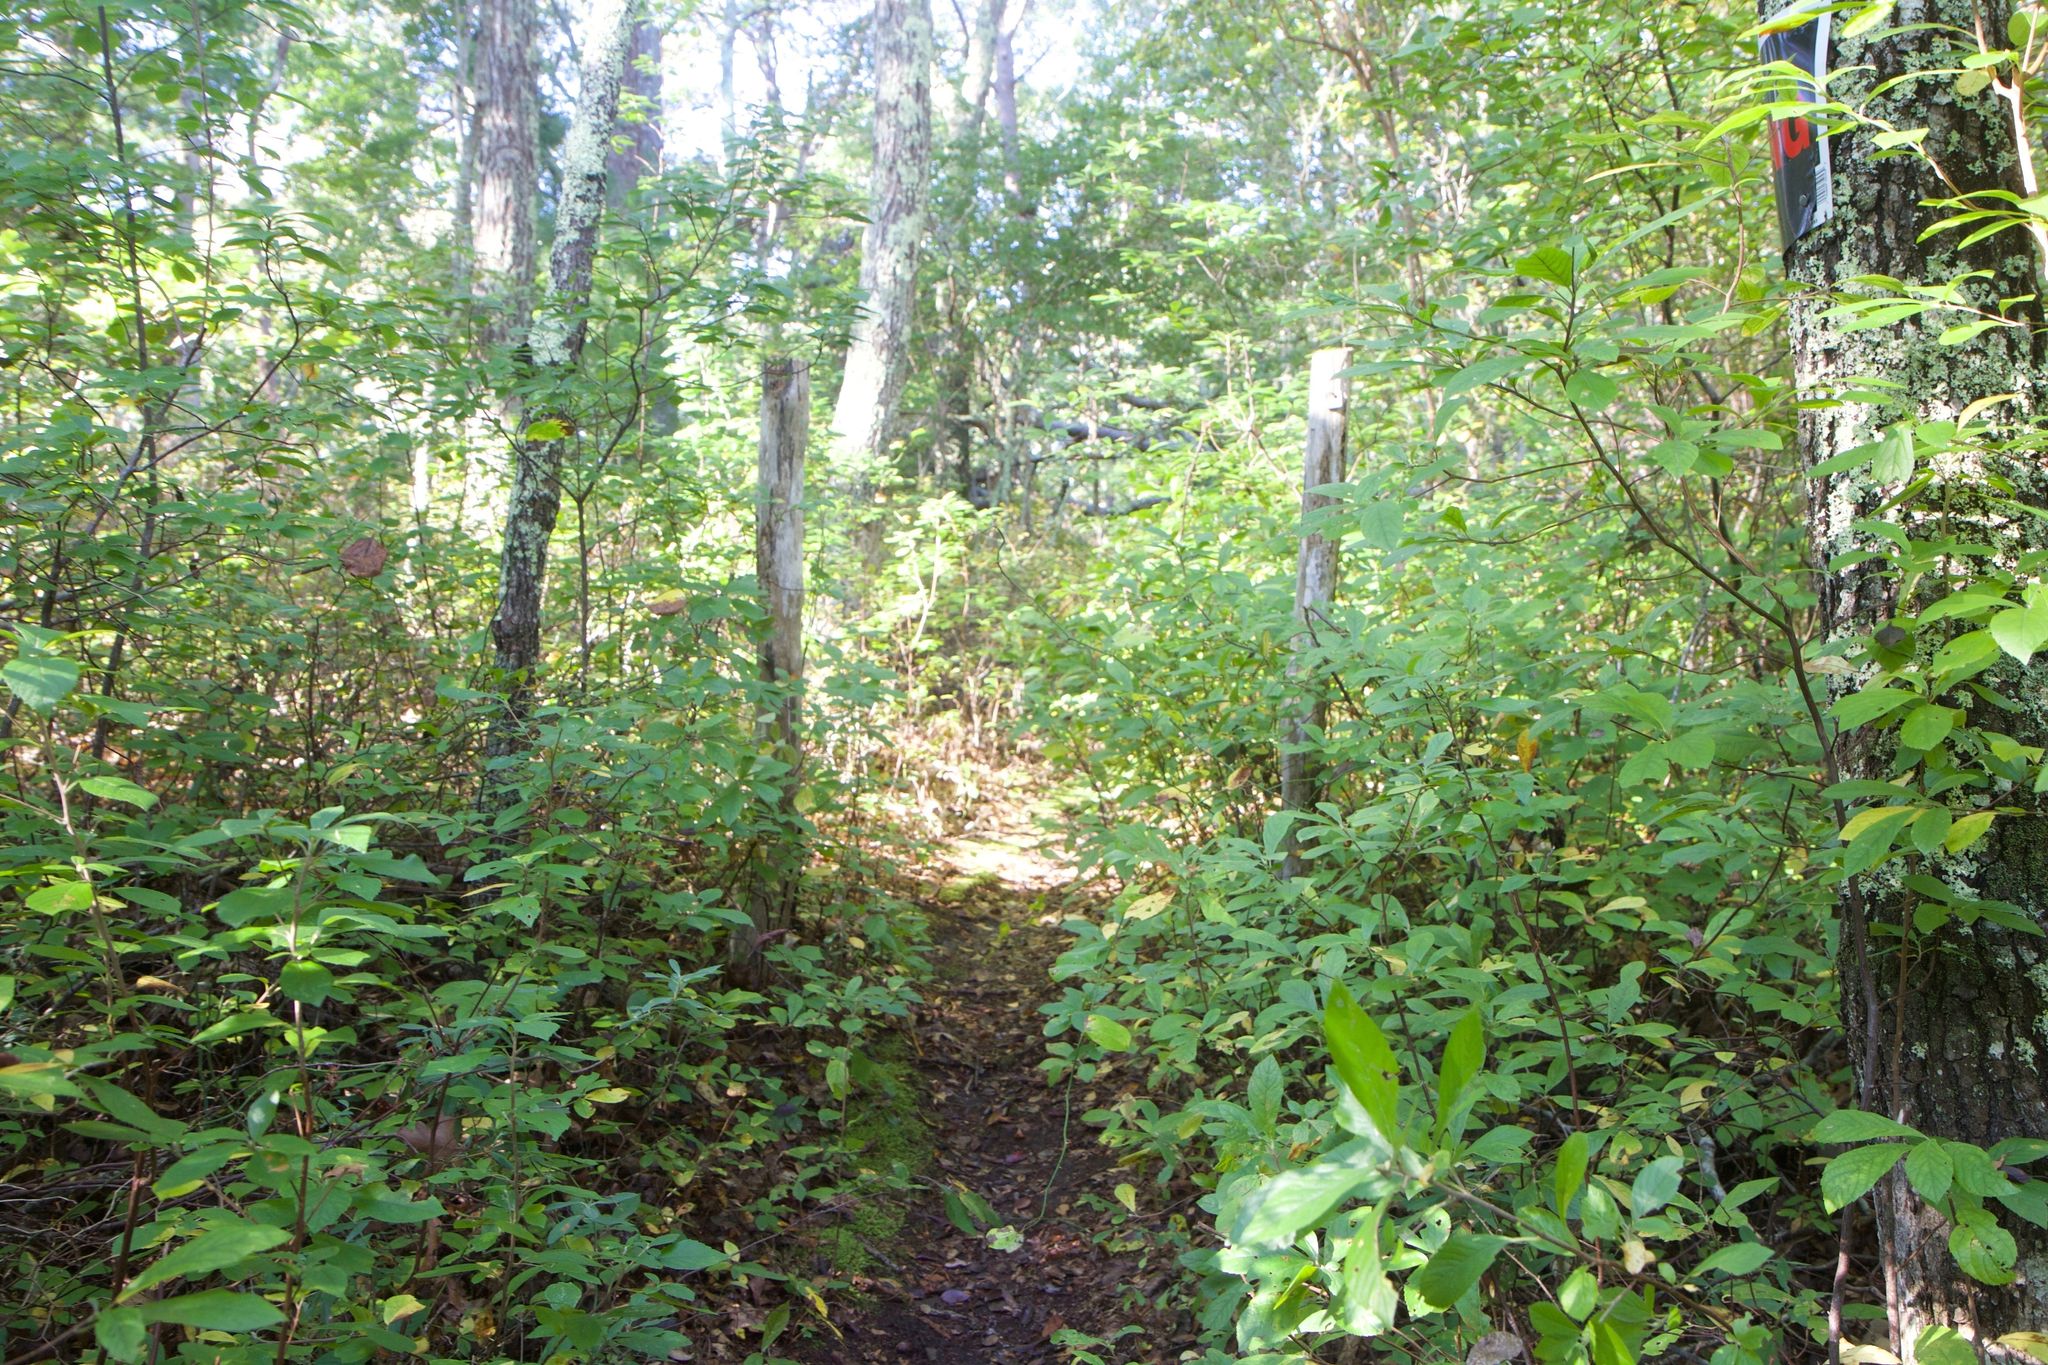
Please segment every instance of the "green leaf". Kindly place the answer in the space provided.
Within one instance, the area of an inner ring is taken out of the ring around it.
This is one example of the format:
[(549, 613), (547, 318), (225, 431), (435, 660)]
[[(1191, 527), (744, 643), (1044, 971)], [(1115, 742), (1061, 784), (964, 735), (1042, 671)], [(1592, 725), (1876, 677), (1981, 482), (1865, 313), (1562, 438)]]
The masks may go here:
[(1545, 245), (1515, 262), (1514, 267), (1520, 275), (1562, 286), (1570, 286), (1573, 276), (1573, 261), (1570, 252), (1553, 245)]
[(1443, 1056), (1437, 1090), (1436, 1136), (1440, 1139), (1450, 1130), (1451, 1121), (1467, 1089), (1483, 1067), (1485, 1050), (1483, 1021), (1476, 1007), (1464, 1015), (1453, 1029)]
[(1352, 997), (1341, 981), (1331, 986), (1323, 1019), (1326, 1044), (1339, 1076), (1390, 1146), (1397, 1148), (1402, 1145), (1398, 1121), (1399, 1066), (1383, 1033)]
[(1923, 1329), (1916, 1340), (1912, 1359), (1919, 1365), (1978, 1365), (1979, 1356), (1971, 1343), (1953, 1328), (1932, 1325)]
[(1896, 837), (1927, 807), (1877, 807), (1861, 812), (1844, 827), (1843, 836), (1847, 846), (1843, 854), (1841, 866), (1845, 875), (1854, 875), (1878, 864), (1891, 854)]
[(1826, 1143), (1859, 1143), (1894, 1137), (1918, 1138), (1922, 1136), (1917, 1130), (1880, 1115), (1849, 1109), (1839, 1109), (1826, 1114), (1807, 1135), (1811, 1141)]
[(1400, 501), (1382, 498), (1367, 505), (1359, 510), (1357, 523), (1362, 543), (1370, 548), (1383, 551), (1393, 550), (1400, 545), (1404, 534), (1406, 509)]
[(1947, 1196), (1953, 1180), (1955, 1165), (1941, 1141), (1929, 1139), (1914, 1145), (1906, 1156), (1904, 1169), (1910, 1185), (1926, 1201), (1937, 1204)]
[(253, 1332), (276, 1325), (285, 1320), (285, 1314), (275, 1305), (258, 1295), (224, 1289), (213, 1289), (137, 1306), (137, 1310), (147, 1322), (176, 1324), (200, 1329), (227, 1332)]
[(1680, 1185), (1681, 1158), (1667, 1155), (1652, 1162), (1639, 1173), (1632, 1185), (1630, 1195), (1631, 1212), (1637, 1217), (1643, 1217), (1653, 1213), (1665, 1206), (1677, 1195)]
[(34, 912), (54, 915), (86, 910), (93, 906), (94, 894), (92, 884), (82, 881), (64, 881), (45, 886), (29, 894), (25, 899), (26, 908)]
[(25, 647), (16, 658), (0, 668), (0, 677), (12, 693), (31, 709), (49, 715), (77, 686), (83, 674), (80, 665), (70, 659)]
[(2016, 1241), (2010, 1232), (1999, 1226), (1987, 1214), (1978, 1219), (1952, 1229), (1948, 1241), (1949, 1250), (1958, 1267), (1973, 1279), (1988, 1285), (2003, 1285), (2014, 1283), (2017, 1257)]
[(705, 1269), (725, 1262), (730, 1259), (726, 1254), (701, 1242), (686, 1238), (679, 1238), (675, 1243), (659, 1250), (659, 1263), (665, 1269), (688, 1272)]
[(192, 1277), (223, 1270), (289, 1240), (290, 1234), (283, 1229), (242, 1221), (217, 1224), (175, 1248), (148, 1265), (123, 1288), (120, 1301), (127, 1303), (148, 1289), (180, 1277)]
[(1620, 386), (1617, 381), (1595, 369), (1583, 368), (1576, 371), (1566, 380), (1565, 389), (1568, 398), (1581, 407), (1596, 412), (1603, 411), (1619, 398)]
[(1341, 1272), (1337, 1278), (1334, 1314), (1345, 1330), (1358, 1337), (1375, 1337), (1395, 1325), (1400, 1299), (1388, 1276), (1380, 1249), (1380, 1226), (1385, 1207), (1382, 1203), (1361, 1220), (1345, 1252)]
[(1506, 1243), (1506, 1238), (1455, 1231), (1411, 1281), (1411, 1287), (1425, 1304), (1439, 1310), (1450, 1308), (1475, 1286)]
[(1959, 713), (1949, 708), (1932, 704), (1922, 704), (1909, 713), (1900, 726), (1899, 735), (1901, 743), (1910, 748), (1920, 750), (1932, 750), (1946, 738), (1956, 723)]
[(1373, 1175), (1370, 1169), (1355, 1165), (1324, 1162), (1278, 1175), (1247, 1200), (1239, 1223), (1231, 1238), (1236, 1245), (1265, 1250), (1281, 1250), (1326, 1218), (1338, 1203)]
[(2039, 584), (2028, 587), (2024, 594), (2024, 605), (1996, 612), (1990, 619), (1988, 627), (2000, 648), (2024, 665), (2048, 643), (2048, 593)]
[(558, 441), (566, 438), (569, 433), (566, 423), (559, 419), (543, 419), (529, 425), (524, 432), (524, 441), (531, 443), (540, 443)]
[(1722, 1247), (1700, 1262), (1693, 1273), (1697, 1278), (1716, 1273), (1737, 1277), (1749, 1276), (1773, 1259), (1776, 1253), (1769, 1247), (1756, 1242), (1744, 1242)]
[(1084, 1034), (1098, 1046), (1109, 1052), (1123, 1052), (1131, 1049), (1133, 1038), (1130, 1029), (1122, 1023), (1104, 1016), (1090, 1014), (1084, 1024)]
[(1576, 1130), (1569, 1134), (1559, 1148), (1553, 1180), (1554, 1206), (1560, 1216), (1566, 1216), (1573, 1199), (1584, 1184), (1590, 1161), (1590, 1145), (1584, 1133)]
[(83, 790), (102, 799), (116, 801), (146, 809), (155, 806), (159, 799), (152, 793), (132, 781), (115, 776), (97, 776), (85, 779), (79, 785)]
[(1264, 1135), (1273, 1136), (1285, 1097), (1285, 1076), (1274, 1056), (1267, 1055), (1255, 1066), (1249, 1081), (1247, 1098), (1249, 1111), (1255, 1128)]
[(319, 1006), (327, 1000), (333, 989), (333, 977), (328, 968), (317, 962), (301, 960), (286, 963), (279, 974), (279, 990), (288, 998), (312, 1006)]
[(1888, 1143), (1856, 1148), (1838, 1155), (1827, 1163), (1822, 1172), (1821, 1185), (1826, 1211), (1833, 1213), (1859, 1199), (1887, 1174), (1906, 1152), (1904, 1144)]
[(1915, 461), (1913, 426), (1909, 423), (1897, 423), (1887, 429), (1879, 443), (1872, 466), (1873, 476), (1881, 483), (1901, 483), (1911, 477)]
[(173, 1141), (188, 1131), (188, 1124), (159, 1116), (138, 1097), (109, 1082), (90, 1077), (80, 1077), (80, 1083), (85, 1089), (95, 1110), (161, 1141)]
[(135, 1308), (113, 1307), (102, 1311), (93, 1322), (96, 1342), (109, 1358), (122, 1362), (141, 1361), (148, 1340), (147, 1321)]
[(1917, 699), (1917, 694), (1906, 689), (1887, 686), (1869, 687), (1837, 700), (1828, 710), (1843, 728), (1854, 728), (1879, 718), (1904, 705)]

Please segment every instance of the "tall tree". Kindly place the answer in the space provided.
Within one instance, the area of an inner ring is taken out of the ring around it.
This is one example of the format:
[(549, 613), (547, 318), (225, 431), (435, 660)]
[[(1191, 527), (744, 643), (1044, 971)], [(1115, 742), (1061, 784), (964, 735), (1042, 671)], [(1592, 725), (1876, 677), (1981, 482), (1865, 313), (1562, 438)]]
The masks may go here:
[(613, 141), (608, 159), (607, 196), (613, 208), (623, 207), (642, 178), (661, 172), (663, 144), (662, 115), (662, 29), (651, 20), (643, 17), (633, 25), (623, 80), (619, 134)]
[(504, 533), (497, 604), (492, 624), (496, 668), (508, 679), (507, 704), (487, 746), (492, 757), (516, 751), (521, 741), (539, 663), (547, 554), (561, 505), (561, 471), (571, 427), (558, 396), (583, 351), (598, 228), (604, 212), (607, 158), (630, 46), (634, 0), (598, 0), (590, 15), (577, 111), (561, 153), (562, 194), (551, 252), (548, 295), (532, 321), (529, 344), (533, 391), (541, 396), (537, 409), (526, 409), (514, 443), (514, 474)]
[[(536, 207), (539, 155), (539, 100), (536, 50), (537, 20), (534, 0), (477, 0), (475, 40), (469, 56), (473, 68), (474, 104), (465, 157), (474, 167), (465, 207), (470, 217), (470, 276), (481, 306), (479, 339), (486, 349), (517, 349), (525, 344), (532, 320), (532, 291), (536, 265)], [(483, 437), (475, 441), (464, 471), (464, 503), (472, 529), (483, 533), (502, 502), (508, 472), (502, 444)], [(516, 421), (516, 413), (501, 407), (500, 421)]]
[[(2006, 395), (2001, 421), (2029, 423), (2048, 382), (2041, 339), (2037, 248), (2025, 232), (1968, 241), (1957, 231), (1926, 232), (1956, 199), (2034, 192), (2011, 111), (1995, 90), (1955, 80), (1954, 65), (1977, 50), (1972, 34), (2006, 35), (2013, 6), (2001, 0), (1926, 0), (1898, 11), (1907, 23), (1839, 39), (1829, 93), (1871, 120), (1831, 138), (1833, 215), (1788, 246), (1787, 268), (1800, 290), (1792, 314), (1802, 458), (1811, 475), (1809, 527), (1825, 635), (1880, 667), (1888, 650), (1928, 663), (1946, 628), (1917, 623), (1918, 613), (1969, 575), (1972, 542), (1986, 552), (1975, 572), (2011, 567), (2047, 542), (2039, 515), (2013, 516), (2014, 505), (2048, 509), (2048, 484), (2035, 457), (2011, 458), (1980, 442), (1948, 450), (1925, 468), (1931, 491), (1886, 509), (1908, 481), (1915, 424), (1957, 421), (1972, 404)], [(1845, 1011), (1862, 1104), (1937, 1137), (1988, 1145), (2014, 1136), (2048, 1140), (2048, 1076), (2033, 1059), (2048, 1056), (2048, 957), (2041, 940), (1982, 919), (1915, 937), (1915, 896), (1887, 869), (1846, 883), (1841, 898)], [(1952, 1326), (1978, 1342), (2048, 1323), (2048, 1276), (2029, 1271), (2048, 1257), (2048, 1230), (2001, 1219), (2018, 1240), (2019, 1278), (2002, 1285), (1972, 1281), (1952, 1254), (1951, 1229), (1897, 1171), (1877, 1188), (1876, 1215), (1895, 1344), (1910, 1355), (1928, 1326)], [(2048, 895), (2039, 876), (2048, 823), (2032, 815), (2001, 817), (1968, 856), (1928, 855), (1929, 868), (1957, 892), (2006, 901), (2048, 927)], [(1921, 312), (1880, 327), (1833, 306), (1877, 277), (1947, 286), (1984, 317), (2008, 319), (1957, 345), (1950, 312)], [(1915, 765), (1895, 730), (1862, 728), (1835, 746), (1839, 779), (1886, 781)], [(1944, 541), (1957, 549), (1904, 593), (1873, 524), (1887, 519), (1919, 541)], [(1975, 704), (1961, 687), (1945, 700), (1968, 709), (1971, 724), (2031, 745), (2048, 739), (2038, 712)], [(1980, 679), (2008, 697), (2038, 696), (2048, 684), (2048, 664), (2007, 661)], [(1883, 128), (1924, 129), (1927, 155), (1899, 155), (1877, 141)], [(1857, 466), (1849, 453), (1887, 436), (1907, 458)], [(1947, 798), (1962, 816), (1972, 789), (1963, 782)], [(1817, 132), (1794, 123), (1778, 142)]]
[(867, 301), (854, 331), (832, 419), (835, 464), (858, 487), (866, 486), (880, 460), (907, 374), (919, 247), (928, 225), (931, 146), (930, 78), (933, 38), (929, 0), (877, 0), (872, 19), (875, 89), (869, 223), (863, 233), (860, 284)]
[(530, 325), (536, 253), (535, 203), (538, 180), (538, 81), (536, 55), (537, 27), (534, 0), (480, 0), (473, 58), (475, 70), (474, 126), (470, 136), (476, 166), (473, 193), (472, 251), (477, 287), (486, 299), (483, 333), (489, 344), (521, 344)]

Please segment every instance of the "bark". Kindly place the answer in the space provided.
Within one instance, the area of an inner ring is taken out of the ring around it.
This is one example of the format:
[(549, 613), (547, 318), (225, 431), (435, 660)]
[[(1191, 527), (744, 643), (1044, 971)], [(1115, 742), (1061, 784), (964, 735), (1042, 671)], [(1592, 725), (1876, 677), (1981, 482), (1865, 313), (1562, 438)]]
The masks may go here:
[[(1977, 398), (2018, 393), (2002, 413), (2022, 419), (2039, 411), (2043, 376), (2038, 303), (2008, 307), (2028, 328), (1996, 328), (1959, 347), (1935, 339), (1956, 317), (1937, 313), (1885, 327), (1846, 332), (1828, 313), (1829, 293), (1860, 274), (1942, 284), (1972, 269), (1988, 273), (1968, 290), (1977, 307), (2034, 295), (2039, 265), (2032, 240), (2011, 232), (1963, 249), (1958, 232), (1919, 237), (1944, 212), (1924, 203), (1986, 189), (2023, 190), (2015, 131), (1993, 93), (1964, 98), (1955, 92), (1955, 33), (2005, 34), (2011, 6), (1999, 0), (1908, 0), (1889, 27), (1835, 45), (1833, 95), (1903, 127), (1927, 127), (1926, 147), (1951, 184), (1918, 156), (1876, 157), (1869, 133), (1847, 132), (1833, 138), (1835, 216), (1787, 250), (1788, 274), (1803, 290), (1790, 318), (1797, 382), (1806, 401), (1869, 386), (1854, 379), (1873, 375), (1901, 386), (1895, 403), (1848, 401), (1801, 411), (1799, 447), (1806, 468), (1872, 439), (1896, 419), (1952, 419)], [(1987, 1145), (2010, 1136), (2048, 1137), (2048, 954), (2041, 941), (1981, 921), (1916, 936), (1897, 872), (1881, 869), (1843, 891), (1842, 980), (1860, 1103), (1942, 1137)], [(1958, 1271), (1947, 1250), (1948, 1228), (1895, 1173), (1874, 1194), (1895, 1350), (1909, 1357), (1925, 1326), (1951, 1325), (1978, 1342), (2048, 1322), (2048, 1233), (2001, 1212), (1999, 1222), (2019, 1240), (2018, 1281), (2006, 1287), (1977, 1284)], [(1906, 603), (1875, 561), (1831, 569), (1842, 555), (1879, 547), (1855, 525), (1898, 491), (1865, 468), (1809, 480), (1809, 528), (1823, 630), (1830, 639), (1863, 639), (1922, 608), (1931, 586)], [(1938, 485), (1914, 506), (1939, 507), (1949, 535), (1990, 544), (2005, 565), (2043, 539), (2036, 525), (1993, 509), (1984, 496), (1993, 478), (2010, 479), (2021, 502), (2048, 507), (2041, 471), (1997, 456), (1956, 453), (1935, 461)], [(1927, 869), (1958, 888), (2011, 902), (2048, 926), (2048, 822), (2028, 816), (1999, 818), (1990, 837), (1963, 858), (1935, 858)], [(1958, 694), (1942, 700), (1970, 708), (1970, 723), (2039, 745), (2048, 734), (2037, 704), (2048, 684), (2048, 665), (2005, 664), (1991, 675), (2000, 691), (2025, 703), (2012, 717)], [(1885, 780), (1894, 774), (1895, 743), (1889, 734), (1854, 731), (1835, 746), (1840, 778)], [(1889, 512), (1920, 539), (1935, 535), (1934, 512)], [(1882, 84), (1931, 67), (1947, 71), (1870, 96)], [(1943, 643), (1935, 626), (1913, 643), (1924, 658)]]
[(456, 47), (453, 80), (454, 121), (457, 138), (457, 177), (455, 191), (455, 225), (452, 258), (455, 293), (464, 300), (473, 292), (472, 257), (475, 228), (474, 202), (477, 167), (477, 133), (474, 89), (477, 37), (470, 0), (458, 0), (456, 11)]
[[(583, 348), (598, 228), (605, 203), (607, 149), (616, 118), (629, 40), (633, 0), (597, 0), (586, 45), (578, 107), (562, 150), (562, 193), (550, 263), (549, 293), (529, 332), (529, 349), (537, 393), (559, 392), (575, 368)], [(537, 412), (524, 412), (514, 445), (514, 479), (505, 523), (497, 606), (491, 626), (496, 667), (507, 682), (506, 704), (486, 747), (492, 758), (521, 749), (541, 657), (541, 633), (548, 548), (560, 510), (562, 465), (569, 436), (529, 440), (523, 434), (539, 421), (553, 421), (566, 430), (572, 423), (559, 404), (542, 401)]]
[(876, 0), (873, 24), (876, 87), (869, 223), (863, 234), (860, 284), (867, 302), (853, 333), (832, 421), (835, 465), (858, 493), (872, 487), (907, 375), (919, 248), (928, 226), (931, 143), (930, 73), (933, 36), (928, 0)]
[(763, 363), (758, 460), (756, 544), (757, 578), (768, 617), (760, 652), (762, 681), (775, 693), (773, 710), (762, 720), (761, 744), (789, 767), (780, 781), (779, 809), (787, 836), (763, 848), (756, 858), (749, 906), (750, 924), (731, 941), (729, 958), (736, 980), (759, 979), (759, 948), (764, 936), (791, 927), (800, 880), (801, 847), (796, 841), (796, 794), (801, 781), (800, 709), (803, 668), (802, 626), (804, 595), (803, 534), (804, 473), (811, 395), (809, 367), (801, 361), (778, 356)]
[(482, 294), (484, 335), (488, 345), (522, 344), (530, 325), (536, 256), (535, 205), (538, 180), (538, 80), (535, 49), (537, 28), (534, 0), (480, 0), (474, 57), (476, 77), (473, 141), (476, 170), (472, 251), (477, 287)]
[(1014, 44), (1013, 32), (1006, 27), (997, 32), (994, 53), (993, 90), (1001, 141), (1005, 194), (1013, 209), (1020, 213), (1024, 212), (1020, 163)]
[(721, 131), (721, 170), (729, 166), (738, 136), (734, 65), (736, 45), (740, 24), (737, 0), (724, 0), (719, 46), (720, 76), (718, 94), (718, 103)]
[[(485, 350), (518, 352), (525, 346), (532, 319), (536, 248), (539, 114), (536, 0), (478, 0), (476, 37), (472, 53), (475, 91), (468, 154), (474, 163), (468, 276), (476, 297), (479, 341)], [(510, 473), (504, 446), (479, 429), (464, 469), (463, 505), (471, 531), (481, 538), (499, 520)], [(496, 415), (500, 424), (516, 432), (517, 403), (500, 403)]]
[(644, 18), (633, 25), (623, 81), (618, 132), (607, 155), (607, 199), (614, 209), (623, 209), (643, 177), (658, 175), (662, 168), (662, 29)]
[[(1318, 646), (1319, 625), (1334, 599), (1339, 567), (1338, 541), (1315, 526), (1316, 515), (1336, 503), (1334, 497), (1316, 490), (1343, 481), (1346, 472), (1349, 384), (1343, 373), (1350, 363), (1350, 349), (1341, 347), (1318, 350), (1311, 359), (1302, 502), (1303, 525), (1299, 551), (1294, 612), (1297, 629), (1291, 645), (1294, 656), (1288, 669), (1298, 692), (1296, 708), (1290, 717), (1280, 759), (1282, 806), (1290, 810), (1308, 810), (1317, 799), (1320, 776), (1312, 750), (1326, 720), (1327, 702), (1321, 683), (1310, 676), (1309, 660)], [(1287, 835), (1283, 878), (1298, 876), (1300, 862), (1292, 828)]]

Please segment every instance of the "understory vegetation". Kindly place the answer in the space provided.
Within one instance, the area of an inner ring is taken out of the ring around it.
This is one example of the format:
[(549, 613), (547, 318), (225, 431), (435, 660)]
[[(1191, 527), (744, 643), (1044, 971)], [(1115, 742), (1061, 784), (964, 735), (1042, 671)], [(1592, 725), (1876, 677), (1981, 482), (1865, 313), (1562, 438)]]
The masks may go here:
[[(2048, 1360), (2048, 902), (2042, 901), (2048, 480), (2041, 474), (2047, 202), (2034, 180), (2048, 13), (2030, 4), (1845, 0), (1774, 18), (1737, 5), (1373, 0), (765, 4), (56, 0), (0, 19), (0, 1361), (861, 1361), (857, 1326), (971, 1252), (1028, 1293), (1055, 1220), (1122, 1274), (1076, 1317), (977, 1318), (944, 1360), (1885, 1365)], [(974, 918), (1034, 980), (1017, 1088), (1061, 1144), (1037, 1198), (1012, 1209), (942, 1161), (935, 1039)], [(967, 907), (936, 855), (990, 813), (1035, 821), (1086, 895), (1008, 888)], [(1817, 144), (1831, 213), (1777, 223), (1785, 184)], [(1114, 1193), (1054, 1201), (1055, 1182), (1100, 1160)], [(1818, 31), (1821, 70), (1772, 42)]]

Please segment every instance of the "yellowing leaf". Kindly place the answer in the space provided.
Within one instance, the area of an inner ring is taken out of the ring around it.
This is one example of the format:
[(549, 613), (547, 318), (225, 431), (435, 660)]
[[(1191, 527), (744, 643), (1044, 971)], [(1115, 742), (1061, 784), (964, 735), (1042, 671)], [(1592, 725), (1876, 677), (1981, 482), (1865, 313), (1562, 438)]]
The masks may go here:
[(388, 1326), (403, 1318), (423, 1310), (427, 1306), (410, 1293), (403, 1293), (384, 1299), (380, 1306), (381, 1321)]

